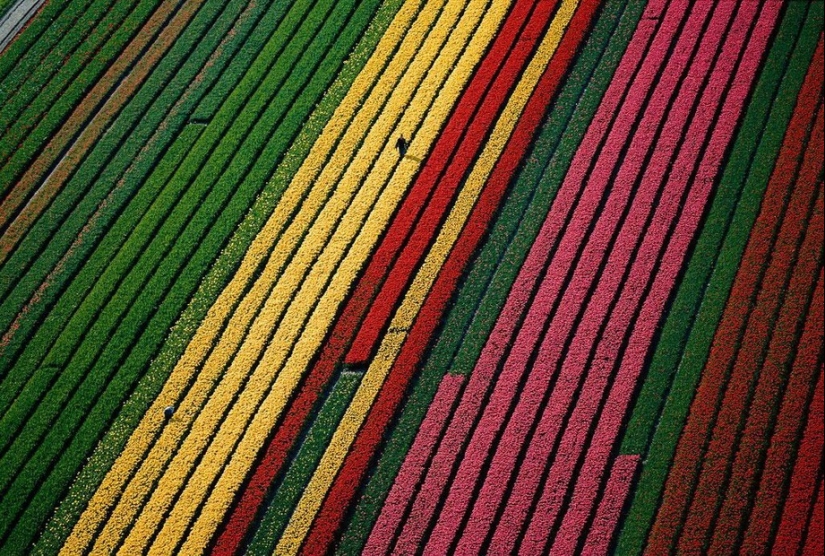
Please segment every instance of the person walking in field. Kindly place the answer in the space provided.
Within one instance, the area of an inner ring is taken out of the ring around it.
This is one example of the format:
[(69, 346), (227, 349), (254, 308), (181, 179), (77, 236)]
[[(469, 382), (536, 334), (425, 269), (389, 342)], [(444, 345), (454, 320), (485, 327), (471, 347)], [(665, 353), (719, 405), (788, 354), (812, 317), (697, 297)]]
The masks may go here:
[(396, 142), (395, 148), (399, 151), (401, 157), (405, 157), (408, 147), (408, 143), (405, 137), (401, 135)]

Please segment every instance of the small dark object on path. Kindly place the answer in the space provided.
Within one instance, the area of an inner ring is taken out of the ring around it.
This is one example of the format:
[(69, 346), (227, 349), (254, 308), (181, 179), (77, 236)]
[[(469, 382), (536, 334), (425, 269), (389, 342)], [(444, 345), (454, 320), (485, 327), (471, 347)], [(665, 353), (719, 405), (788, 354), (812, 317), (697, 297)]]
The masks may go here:
[(405, 157), (408, 147), (408, 143), (403, 135), (397, 139), (395, 147), (399, 152), (401, 157)]
[(163, 412), (166, 419), (170, 419), (173, 415), (175, 410), (174, 406), (167, 406), (164, 410)]

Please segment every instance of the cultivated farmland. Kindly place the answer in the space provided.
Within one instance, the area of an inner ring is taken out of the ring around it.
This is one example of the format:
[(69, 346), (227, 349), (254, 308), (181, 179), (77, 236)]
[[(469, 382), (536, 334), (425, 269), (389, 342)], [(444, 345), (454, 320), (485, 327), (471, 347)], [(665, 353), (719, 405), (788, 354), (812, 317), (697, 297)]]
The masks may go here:
[(0, 64), (0, 554), (628, 554), (823, 554), (824, 331), (825, 136), (823, 3), (812, 0), (47, 0), (41, 4), (0, 1), (9, 31)]

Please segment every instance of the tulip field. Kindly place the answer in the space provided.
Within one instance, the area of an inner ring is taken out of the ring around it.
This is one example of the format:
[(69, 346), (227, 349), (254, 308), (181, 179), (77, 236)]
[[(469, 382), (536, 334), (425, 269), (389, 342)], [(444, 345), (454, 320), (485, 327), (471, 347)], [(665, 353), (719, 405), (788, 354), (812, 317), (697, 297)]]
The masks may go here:
[(816, 0), (50, 0), (26, 12), (23, 1), (0, 0), (0, 14), (28, 13), (0, 53), (0, 555), (151, 554), (524, 555), (823, 554), (825, 467), (825, 261), (825, 135), (823, 2)]

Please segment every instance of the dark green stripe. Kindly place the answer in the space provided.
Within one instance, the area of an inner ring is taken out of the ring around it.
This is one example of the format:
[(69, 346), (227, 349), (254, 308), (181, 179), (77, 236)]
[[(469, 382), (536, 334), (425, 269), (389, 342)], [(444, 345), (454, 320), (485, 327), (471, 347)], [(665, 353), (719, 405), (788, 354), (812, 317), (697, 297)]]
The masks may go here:
[(632, 2), (625, 8), (622, 2), (608, 2), (600, 15), (536, 140), (493, 228), (458, 295), (457, 302), (452, 309), (394, 428), (376, 466), (373, 470), (337, 550), (339, 554), (356, 554), (361, 551), (444, 374), (450, 366), (454, 354), (459, 350), (459, 356), (452, 365), (453, 371), (470, 372), (504, 302), (514, 279), (536, 236), (543, 219), (628, 43), (644, 7), (644, 2)]
[[(268, 181), (250, 210), (239, 208), (234, 212), (246, 217), (240, 225), (231, 220), (215, 222), (217, 231), (209, 236), (234, 232), (233, 236), (215, 261), (217, 254), (210, 249), (199, 249), (189, 262), (198, 272), (210, 270), (202, 281), (197, 273), (184, 274), (164, 300), (161, 309), (171, 306), (166, 317), (159, 322), (152, 321), (150, 328), (140, 338), (122, 367), (140, 380), (134, 392), (123, 404), (114, 405), (117, 417), (79, 474), (65, 500), (61, 503), (36, 547), (37, 553), (52, 553), (61, 546), (88, 501), (123, 448), (131, 433), (157, 395), (206, 313), (233, 275), (248, 247), (271, 213), (289, 179), (307, 155), (313, 143), (361, 70), (401, 4), (401, 0), (388, 0), (383, 3), (376, 14), (377, 1), (361, 2), (351, 24), (343, 30), (335, 58), (325, 61), (306, 90), (315, 93), (326, 91), (317, 107), (311, 99), (305, 99), (295, 105), (307, 110), (314, 107), (313, 113), (303, 125), (272, 179)], [(82, 426), (69, 449), (84, 453), (90, 443)], [(347, 64), (340, 65), (352, 45), (360, 39)], [(178, 320), (170, 319), (168, 315), (177, 315), (176, 307), (186, 308)], [(256, 170), (261, 179), (265, 181), (270, 171)], [(156, 349), (160, 349), (144, 375), (144, 370)], [(331, 86), (327, 86), (337, 70), (338, 78)], [(265, 149), (278, 144), (277, 136)], [(373, 13), (372, 24), (363, 32)], [(172, 322), (178, 323), (169, 331)]]
[(309, 482), (331, 439), (357, 387), (360, 383), (363, 373), (347, 373), (341, 374), (312, 424), (297, 454), (288, 467), (282, 483), (278, 487), (274, 495), (268, 502), (263, 516), (246, 551), (250, 555), (268, 556), (272, 554), (276, 544), (306, 486)]
[(715, 332), (777, 156), (794, 106), (794, 102), (775, 102), (775, 99), (795, 99), (814, 52), (822, 24), (821, 12), (813, 7), (805, 20), (808, 4), (800, 2), (790, 2), (748, 107), (708, 215), (664, 326), (622, 444), (621, 452), (625, 454), (645, 454), (644, 467), (618, 540), (618, 554), (637, 554), (641, 552), (656, 510), (667, 473)]

